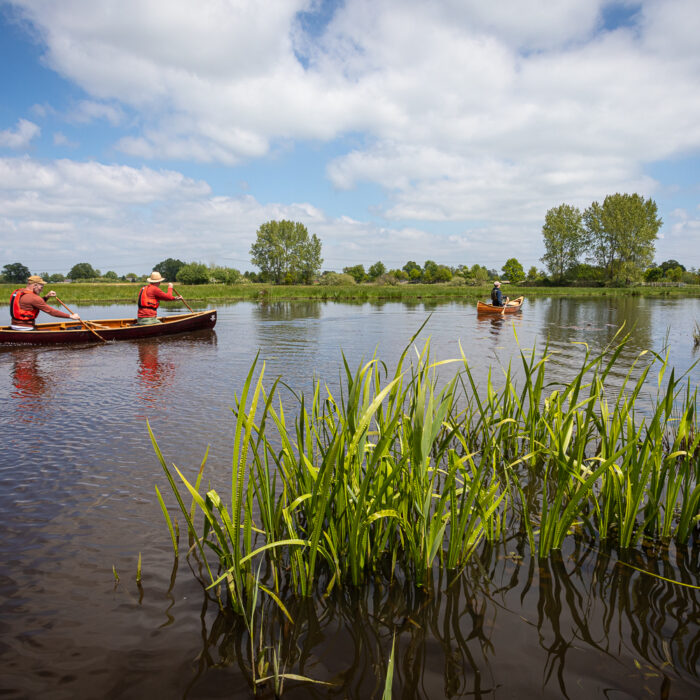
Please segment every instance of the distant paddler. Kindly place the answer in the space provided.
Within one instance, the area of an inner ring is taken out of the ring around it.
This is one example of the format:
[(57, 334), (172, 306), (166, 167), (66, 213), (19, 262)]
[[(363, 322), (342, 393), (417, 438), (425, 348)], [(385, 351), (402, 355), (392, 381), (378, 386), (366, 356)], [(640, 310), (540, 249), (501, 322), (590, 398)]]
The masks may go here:
[(173, 286), (172, 282), (168, 283), (168, 289), (167, 293), (162, 291), (159, 286), (166, 281), (159, 272), (153, 271), (147, 281), (149, 284), (141, 289), (138, 296), (138, 312), (137, 325), (146, 325), (161, 322), (157, 317), (157, 310), (161, 300), (166, 301), (181, 300), (182, 296), (173, 294)]
[(34, 330), (36, 318), (41, 310), (42, 311), (58, 318), (69, 318), (73, 320), (80, 320), (80, 316), (76, 313), (69, 314), (52, 307), (46, 303), (49, 298), (56, 297), (56, 291), (50, 291), (42, 297), (41, 293), (46, 283), (39, 275), (33, 275), (28, 278), (26, 287), (12, 292), (10, 300), (11, 329), (25, 331)]

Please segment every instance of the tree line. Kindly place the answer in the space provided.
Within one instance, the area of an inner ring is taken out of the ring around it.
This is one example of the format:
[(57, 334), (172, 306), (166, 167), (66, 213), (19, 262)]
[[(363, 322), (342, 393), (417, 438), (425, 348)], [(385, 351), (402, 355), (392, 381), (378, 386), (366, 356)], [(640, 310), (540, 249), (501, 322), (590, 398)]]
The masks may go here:
[[(379, 284), (420, 283), (425, 284), (480, 285), (499, 278), (510, 282), (546, 285), (627, 285), (644, 281), (648, 283), (700, 283), (700, 273), (670, 259), (658, 265), (654, 264), (655, 244), (662, 221), (658, 216), (656, 203), (637, 194), (617, 194), (606, 196), (602, 204), (594, 202), (584, 211), (565, 203), (547, 211), (542, 230), (545, 253), (541, 259), (549, 273), (532, 265), (527, 272), (514, 256), (506, 260), (500, 271), (479, 264), (448, 266), (427, 259), (422, 266), (412, 259), (400, 268), (388, 269), (380, 259), (366, 268), (363, 264), (345, 266), (341, 272), (322, 271), (322, 241), (301, 223), (286, 220), (266, 222), (260, 226), (250, 250), (251, 262), (260, 272), (241, 272), (235, 268), (166, 258), (153, 266), (165, 279), (190, 285), (211, 283), (232, 284), (259, 282), (278, 284), (318, 284), (334, 285), (372, 283)], [(73, 266), (66, 275), (40, 273), (48, 282), (77, 281), (144, 281), (148, 275), (131, 273), (119, 276), (113, 271), (103, 273), (82, 261)], [(31, 273), (21, 262), (4, 265), (0, 279), (7, 282), (23, 283)]]

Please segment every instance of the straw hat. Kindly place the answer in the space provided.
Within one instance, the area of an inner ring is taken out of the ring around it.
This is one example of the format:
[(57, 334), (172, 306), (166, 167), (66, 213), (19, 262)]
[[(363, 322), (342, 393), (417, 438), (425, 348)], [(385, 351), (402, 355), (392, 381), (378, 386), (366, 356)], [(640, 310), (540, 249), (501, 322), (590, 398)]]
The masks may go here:
[(35, 284), (46, 285), (46, 281), (41, 277), (38, 275), (31, 275), (28, 279), (28, 284)]
[(147, 282), (152, 283), (162, 283), (166, 281), (161, 275), (158, 271), (153, 271), (150, 276), (150, 277), (147, 278)]

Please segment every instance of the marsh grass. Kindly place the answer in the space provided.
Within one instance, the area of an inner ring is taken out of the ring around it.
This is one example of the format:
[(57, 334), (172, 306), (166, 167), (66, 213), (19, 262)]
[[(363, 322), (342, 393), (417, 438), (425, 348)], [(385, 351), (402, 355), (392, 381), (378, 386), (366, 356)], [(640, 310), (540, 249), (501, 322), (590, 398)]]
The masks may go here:
[[(385, 285), (365, 284), (344, 286), (243, 284), (233, 285), (217, 284), (195, 285), (175, 285), (177, 290), (188, 302), (203, 306), (219, 301), (236, 301), (240, 300), (257, 301), (263, 303), (287, 300), (307, 300), (353, 302), (380, 301), (393, 301), (418, 302), (424, 300), (453, 300), (464, 299), (472, 301), (488, 298), (492, 286), (490, 282), (480, 286), (454, 286), (447, 284), (417, 284)], [(603, 287), (582, 288), (576, 287), (536, 287), (509, 285), (505, 288), (511, 297), (523, 295), (527, 297), (543, 296), (588, 297), (613, 296), (678, 297), (700, 296), (700, 286), (670, 287), (635, 287), (625, 288)], [(138, 292), (144, 283), (125, 283), (62, 283), (50, 284), (46, 288), (55, 290), (59, 297), (69, 303), (99, 304), (118, 303), (136, 303)], [(1, 283), (0, 295), (7, 299), (18, 284)], [(180, 302), (162, 302), (166, 308), (187, 310)]]
[[(516, 383), (508, 366), (499, 389), (490, 374), (484, 386), (477, 385), (464, 352), (454, 360), (432, 362), (429, 340), (421, 350), (405, 349), (391, 375), (377, 356), (352, 371), (343, 358), (341, 387), (337, 393), (317, 379), (309, 396), (295, 396), (291, 410), (279, 396), (279, 378), (264, 389), (265, 365), (253, 362), (234, 407), (235, 424), (230, 493), (223, 498), (221, 488), (200, 489), (206, 457), (192, 481), (176, 465), (168, 466), (151, 432), (154, 447), (188, 529), (191, 551), (202, 561), (207, 587), (215, 591), (221, 607), (227, 604), (242, 615), (251, 615), (251, 601), (264, 592), (288, 618), (285, 596), (328, 595), (335, 587), (401, 579), (430, 592), (436, 567), (455, 579), (483, 542), (495, 543), (516, 532), (524, 533), (534, 555), (545, 560), (570, 536), (611, 543), (625, 550), (648, 540), (685, 547), (698, 531), (700, 499), (700, 452), (696, 413), (697, 389), (668, 367), (668, 356), (642, 352), (617, 392), (605, 384), (627, 341), (618, 334), (610, 346), (596, 356), (584, 345), (580, 370), (568, 385), (547, 382), (548, 349), (520, 353), (523, 379)], [(658, 373), (651, 410), (636, 409), (654, 368)], [(168, 511), (159, 496), (176, 554), (177, 545)], [(264, 562), (266, 576), (253, 575)], [(439, 376), (440, 370), (453, 376), (448, 382)]]

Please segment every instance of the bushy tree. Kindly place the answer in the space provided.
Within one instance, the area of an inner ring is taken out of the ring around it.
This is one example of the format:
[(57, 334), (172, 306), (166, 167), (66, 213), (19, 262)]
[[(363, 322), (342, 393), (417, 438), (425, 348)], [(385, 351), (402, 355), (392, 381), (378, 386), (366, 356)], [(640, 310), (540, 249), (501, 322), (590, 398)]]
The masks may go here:
[(378, 261), (369, 267), (368, 274), (369, 278), (374, 281), (375, 280), (386, 272), (386, 266), (380, 261)]
[(270, 221), (261, 225), (257, 232), (255, 241), (250, 250), (251, 262), (258, 267), (265, 278), (280, 284), (290, 280), (299, 280), (309, 282), (320, 270), (323, 261), (321, 257), (321, 241), (315, 234), (311, 237), (303, 224), (286, 220)]
[(49, 282), (54, 283), (59, 283), (65, 281), (66, 277), (61, 273), (53, 273), (47, 278), (43, 278), (45, 279)]
[(25, 283), (32, 272), (25, 266), (21, 263), (18, 262), (4, 265), (2, 275), (4, 281), (14, 283)]
[(642, 271), (649, 267), (654, 257), (655, 243), (662, 221), (657, 215), (657, 205), (652, 199), (645, 199), (638, 194), (623, 194), (617, 193), (606, 197), (602, 205), (595, 201), (583, 214), (587, 235), (587, 248), (590, 260), (605, 269), (608, 281), (616, 283), (629, 283), (642, 276)]
[(181, 268), (186, 264), (179, 259), (167, 258), (154, 266), (152, 270), (159, 272), (167, 281), (175, 281), (177, 278), (177, 274)]
[(368, 278), (363, 265), (361, 264), (359, 265), (351, 266), (343, 268), (343, 273), (351, 276), (357, 284), (364, 282)]
[(350, 274), (344, 273), (338, 273), (329, 271), (322, 276), (319, 282), (321, 285), (328, 286), (334, 286), (355, 285), (356, 283), (355, 279)]
[(93, 279), (99, 276), (99, 274), (89, 263), (83, 262), (74, 265), (68, 273), (68, 278), (72, 280)]
[(210, 277), (218, 283), (225, 284), (236, 284), (241, 277), (240, 271), (234, 268), (216, 266), (210, 267)]
[(118, 276), (116, 272), (110, 270), (105, 273), (104, 276), (105, 279), (114, 280), (118, 280)]
[(584, 249), (586, 233), (583, 224), (583, 216), (578, 208), (566, 204), (562, 204), (547, 211), (542, 231), (545, 249), (545, 254), (540, 260), (545, 264), (555, 281), (561, 282), (567, 271), (578, 263), (579, 257)]
[(210, 279), (210, 272), (208, 267), (202, 263), (193, 262), (182, 266), (177, 273), (176, 280), (182, 284), (195, 285), (208, 283)]
[(506, 279), (513, 283), (517, 283), (522, 281), (526, 278), (522, 264), (515, 258), (510, 258), (504, 264), (502, 270)]

